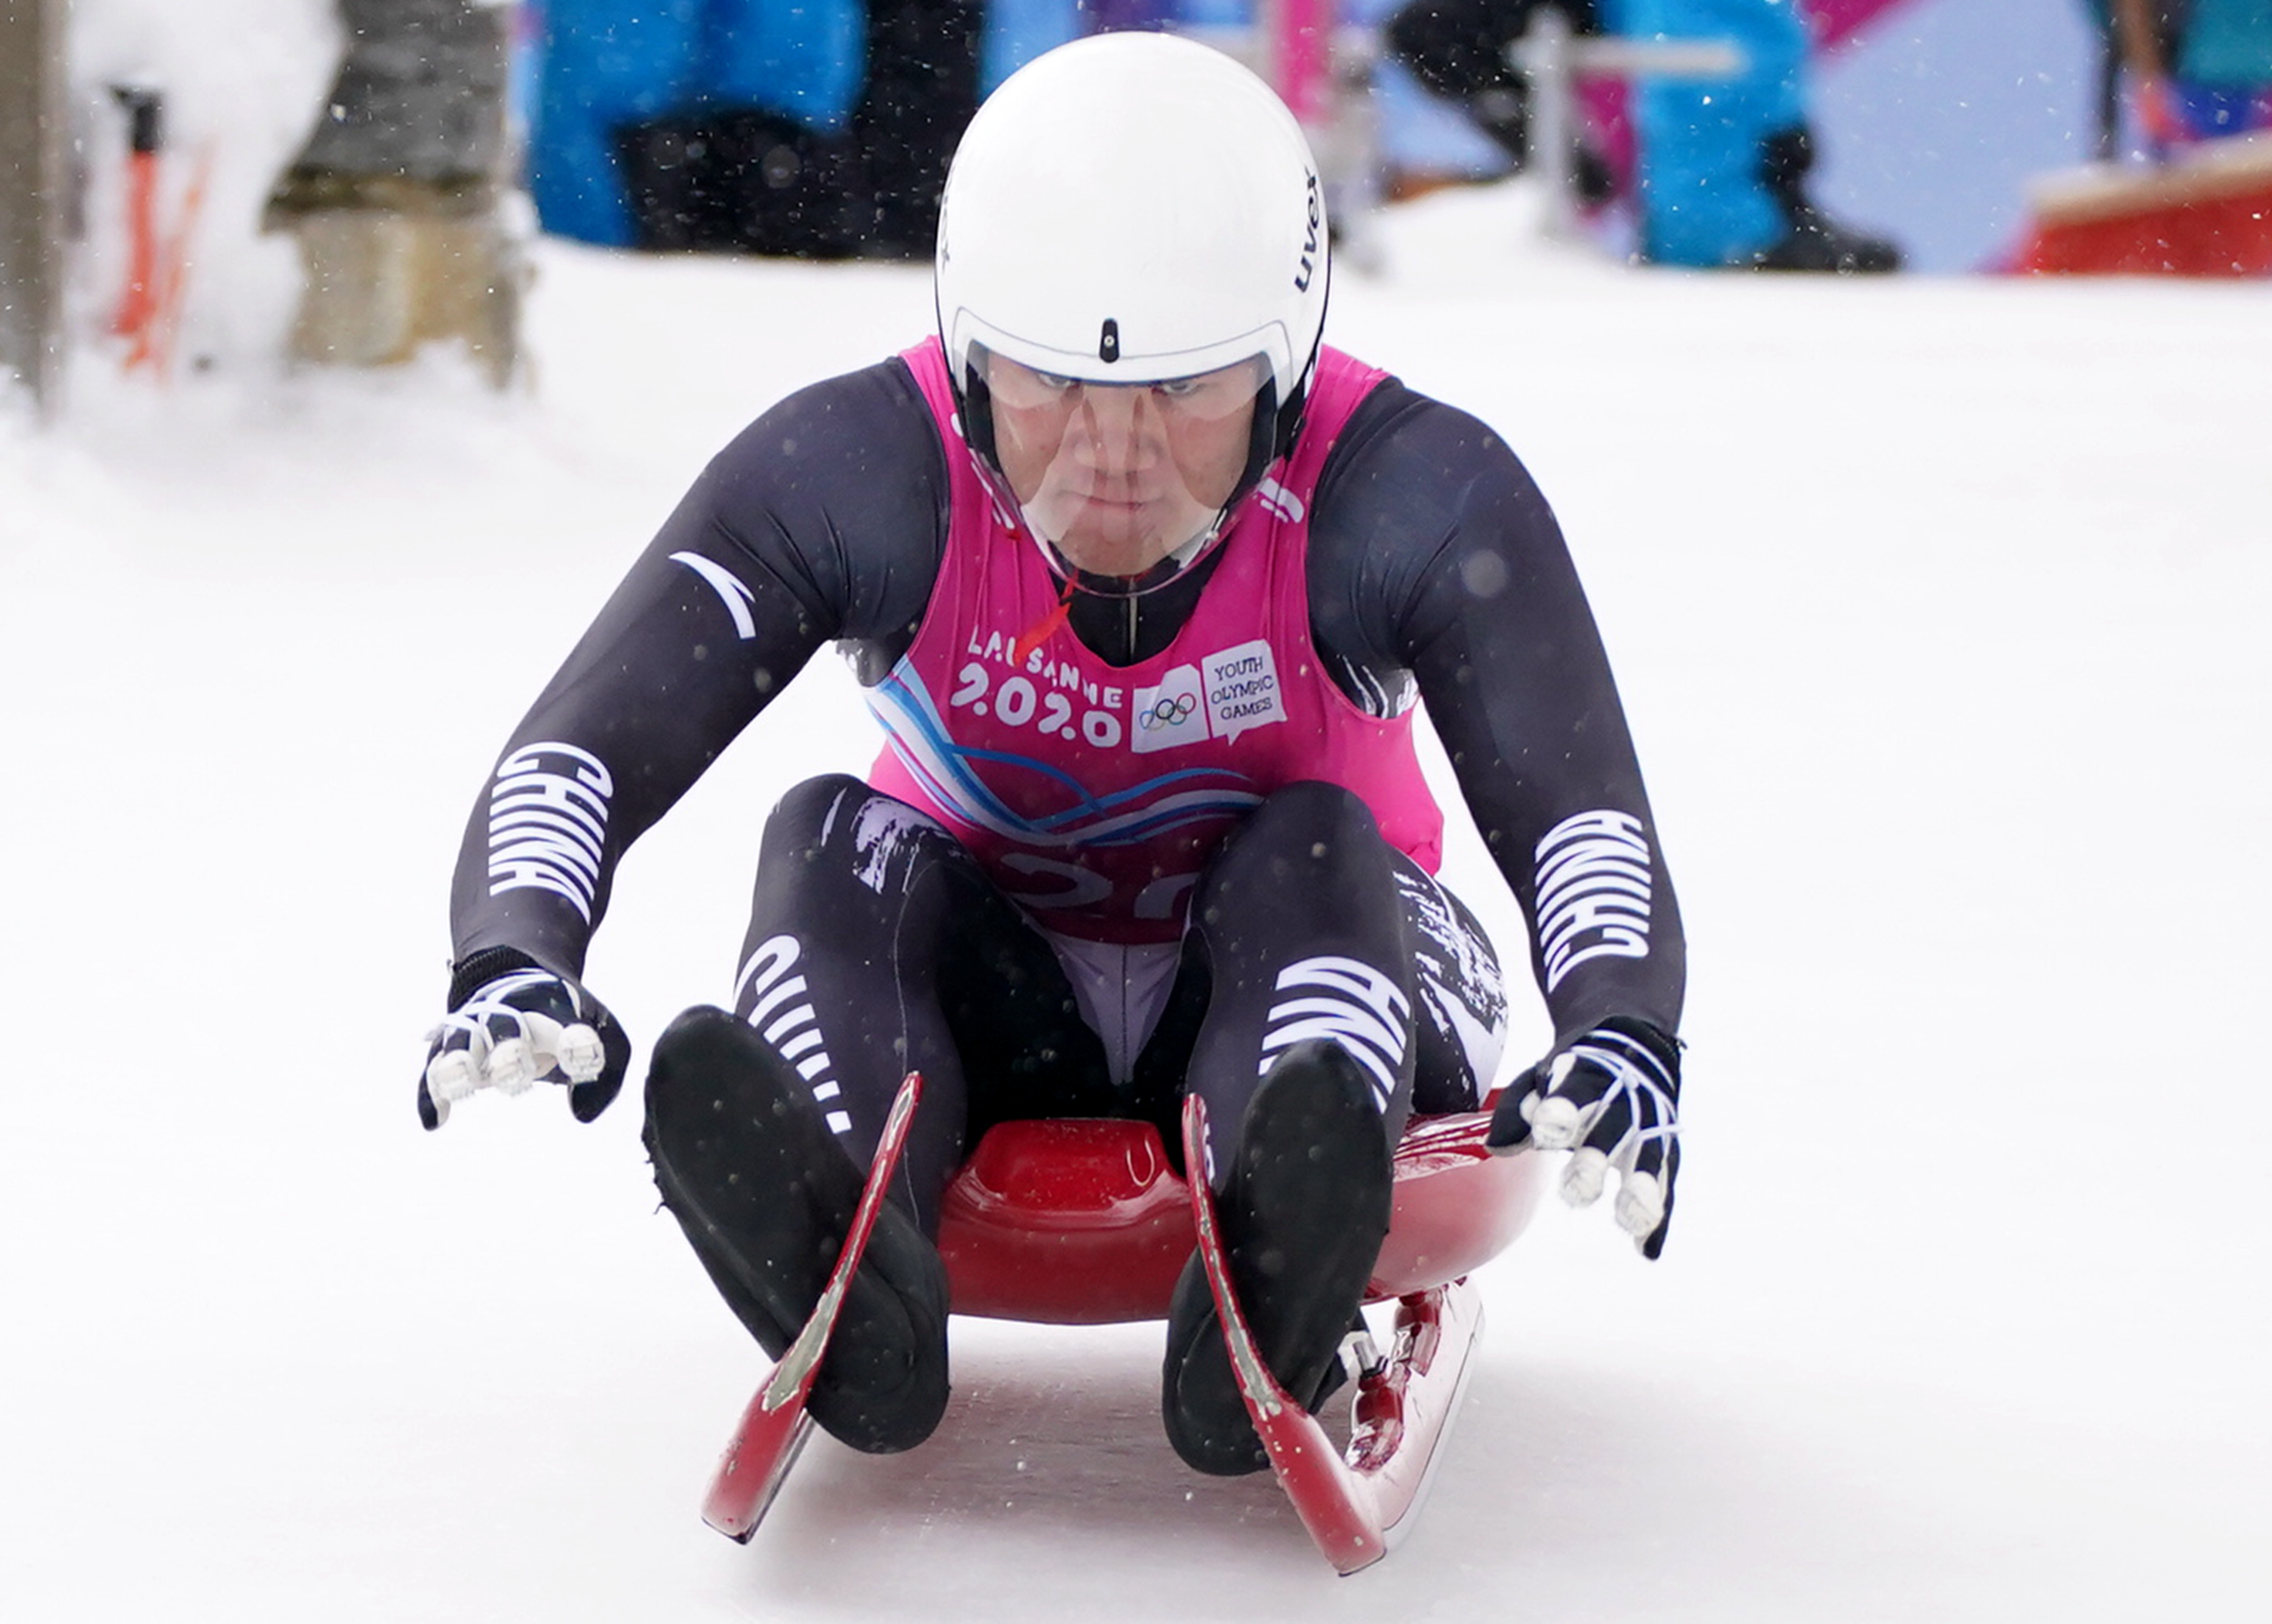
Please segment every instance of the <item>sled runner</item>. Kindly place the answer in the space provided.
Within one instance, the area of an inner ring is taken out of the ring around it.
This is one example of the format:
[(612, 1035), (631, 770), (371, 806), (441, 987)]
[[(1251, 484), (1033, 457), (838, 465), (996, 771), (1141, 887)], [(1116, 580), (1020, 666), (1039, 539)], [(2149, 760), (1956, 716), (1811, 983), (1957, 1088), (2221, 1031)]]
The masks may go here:
[(920, 1074), (910, 1073), (894, 1098), (842, 1249), (811, 1319), (747, 1407), (735, 1437), (722, 1458), (704, 1507), (707, 1523), (739, 1541), (746, 1541), (762, 1519), (815, 1425), (804, 1406), (846, 1295), (880, 1214), (922, 1089)]
[[(1463, 1394), (1483, 1319), (1479, 1294), (1466, 1276), (1506, 1246), (1528, 1224), (1543, 1185), (1536, 1156), (1491, 1157), (1484, 1146), (1489, 1111), (1414, 1119), (1396, 1149), (1391, 1227), (1367, 1291), (1370, 1304), (1395, 1304), (1385, 1351), (1360, 1342), (1349, 1443), (1337, 1448), (1323, 1424), (1280, 1389), (1254, 1350), (1235, 1299), (1206, 1181), (1185, 1182), (1172, 1169), (1150, 1124), (1101, 1119), (1017, 1121), (993, 1127), (947, 1189), (938, 1238), (957, 1314), (1043, 1323), (1081, 1324), (1165, 1319), (1175, 1281), (1196, 1245), (1201, 1251), (1243, 1394), (1278, 1479), (1319, 1549), (1344, 1575), (1376, 1562), (1410, 1525)], [(705, 1504), (706, 1521), (739, 1541), (752, 1535), (811, 1425), (803, 1403), (895, 1165), (921, 1083), (911, 1075), (894, 1104), (842, 1254), (812, 1320), (747, 1409)], [(1187, 1166), (1205, 1134), (1204, 1105), (1191, 1099), (1183, 1122)]]
[[(1321, 1553), (1346, 1576), (1379, 1560), (1406, 1528), (1429, 1486), (1443, 1441), (1466, 1389), (1471, 1356), (1483, 1323), (1479, 1293), (1465, 1276), (1399, 1297), (1391, 1352), (1364, 1358), (1352, 1408), (1354, 1428), (1346, 1451), (1337, 1449), (1323, 1426), (1279, 1386), (1253, 1343), (1237, 1297), (1208, 1185), (1200, 1179), (1189, 1186), (1198, 1244), (1241, 1392), (1277, 1479)], [(1197, 1097), (1186, 1100), (1183, 1126), (1187, 1167), (1205, 1156), (1206, 1110)]]

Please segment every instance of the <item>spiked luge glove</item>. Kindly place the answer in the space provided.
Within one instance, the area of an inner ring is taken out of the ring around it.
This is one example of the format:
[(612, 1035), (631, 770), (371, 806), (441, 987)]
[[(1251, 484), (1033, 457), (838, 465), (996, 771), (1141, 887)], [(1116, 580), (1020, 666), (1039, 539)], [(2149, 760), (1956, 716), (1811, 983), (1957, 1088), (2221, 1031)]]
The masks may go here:
[(449, 1013), (428, 1035), (429, 1051), (417, 1092), (421, 1121), (430, 1130), (447, 1120), (452, 1104), (486, 1089), (517, 1095), (540, 1081), (565, 1086), (571, 1108), (579, 1121), (592, 1121), (610, 1104), (623, 1083), (630, 1056), (630, 1041), (606, 1007), (578, 982), (544, 969), (514, 949), (492, 947), (471, 954), (454, 968)]
[(1648, 1259), (1660, 1255), (1669, 1224), (1680, 1160), (1678, 1114), (1680, 1063), (1679, 1042), (1646, 1022), (1613, 1016), (1558, 1049), (1509, 1085), (1495, 1109), (1486, 1141), (1493, 1150), (1510, 1151), (1523, 1147), (1574, 1151), (1560, 1186), (1566, 1201), (1588, 1206), (1599, 1197), (1612, 1169), (1620, 1176), (1614, 1209), (1617, 1220)]

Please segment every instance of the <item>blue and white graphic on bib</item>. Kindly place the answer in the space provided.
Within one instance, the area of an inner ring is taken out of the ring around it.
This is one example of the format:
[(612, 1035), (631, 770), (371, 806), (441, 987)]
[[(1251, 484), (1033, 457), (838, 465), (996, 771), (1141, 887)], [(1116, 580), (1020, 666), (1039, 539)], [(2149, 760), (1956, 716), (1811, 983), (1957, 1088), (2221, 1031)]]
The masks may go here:
[(513, 752), (498, 767), (489, 805), (489, 871), (490, 895), (524, 888), (547, 889), (567, 900), (588, 924), (591, 920), (613, 787), (610, 773), (597, 758), (575, 745), (538, 741)]
[[(1248, 775), (1222, 767), (1170, 769), (1110, 794), (1095, 795), (1065, 763), (1078, 754), (1055, 746), (1078, 739), (1095, 752), (1120, 747), (1132, 731), (1121, 722), (1128, 691), (1115, 687), (1060, 685), (1049, 678), (1053, 667), (1005, 676), (975, 659), (961, 667), (949, 704), (1013, 728), (1032, 726), (1043, 754), (969, 747), (958, 743), (943, 712), (906, 662), (865, 695), (900, 760), (940, 807), (962, 823), (1027, 845), (1095, 848), (1139, 845), (1180, 828), (1244, 815), (1261, 802)], [(986, 781), (1006, 786), (1015, 782), (1033, 791), (1030, 802), (1056, 807), (1044, 813), (1023, 813)], [(1202, 695), (1189, 713), (1207, 737)]]
[(1539, 943), (1549, 994), (1576, 966), (1600, 957), (1644, 958), (1648, 954), (1652, 887), (1651, 858), (1646, 834), (1639, 819), (1627, 812), (1603, 809), (1575, 815), (1557, 825), (1536, 847)]

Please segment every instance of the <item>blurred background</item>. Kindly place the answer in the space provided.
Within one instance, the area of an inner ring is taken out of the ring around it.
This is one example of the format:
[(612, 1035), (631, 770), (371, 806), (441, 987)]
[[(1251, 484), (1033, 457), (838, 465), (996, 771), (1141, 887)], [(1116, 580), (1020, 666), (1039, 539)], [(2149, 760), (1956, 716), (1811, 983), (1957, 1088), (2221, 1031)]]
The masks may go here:
[[(2113, 11), (2081, 0), (1668, 4), (1177, 15), (1265, 67), (1307, 109), (1342, 232), (1329, 335), (1503, 433), (1551, 499), (1614, 660), (1693, 944), (1680, 1217), (1664, 1260), (1644, 1267), (1602, 1213), (1551, 1210), (1483, 1276), (1492, 1328), (1422, 1527), (1371, 1575), (1335, 1580), (1267, 1482), (1196, 1478), (1159, 1438), (1157, 1329), (955, 1323), (956, 1401), (931, 1445), (886, 1460), (816, 1443), (759, 1539), (736, 1547), (700, 1525), (699, 1491), (762, 1363), (656, 1202), (633, 1106), (579, 1126), (548, 1089), (420, 1131), (413, 1081), (447, 984), (446, 890), (461, 831), (512, 722), (709, 457), (777, 398), (920, 340), (935, 318), (922, 225), (961, 113), (1013, 64), (1073, 32), (1169, 19), (1034, 0), (894, 10), (714, 0), (0, 0), (0, 1620), (455, 1624), (1308, 1618), (1767, 1623), (2261, 1619), (2272, 1409), (2262, 1402), (2272, 1236), (2254, 1162), (2272, 1129), (2272, 1073), (2252, 1017), (2272, 976), (2271, 305), (2246, 1), (2143, 8), (2157, 56), (2108, 76)], [(855, 685), (820, 660), (628, 858), (589, 976), (641, 1046), (688, 1004), (729, 995), (763, 812), (789, 782), (874, 758)], [(1516, 962), (1524, 926), (1471, 826), (1452, 817), (1444, 872)], [(1517, 1054), (1547, 1041), (1535, 1001), (1517, 999)]]
[(652, 251), (910, 261), (928, 257), (944, 165), (976, 101), (1024, 60), (1086, 31), (1181, 28), (1240, 55), (1275, 84), (1308, 125), (1326, 173), (1349, 269), (1372, 266), (1380, 209), (1446, 186), (1496, 184), (1521, 171), (1548, 195), (1541, 229), (1626, 265), (1957, 274), (2062, 271), (2261, 276), (2272, 269), (2272, 41), (2258, 0), (6, 0), (0, 35), (0, 286), (9, 287), (0, 363), (35, 389), (75, 333), (155, 372), (262, 355), (354, 364), (397, 361), (436, 334), (464, 340), (503, 381), (516, 367), (516, 269), (533, 235)]

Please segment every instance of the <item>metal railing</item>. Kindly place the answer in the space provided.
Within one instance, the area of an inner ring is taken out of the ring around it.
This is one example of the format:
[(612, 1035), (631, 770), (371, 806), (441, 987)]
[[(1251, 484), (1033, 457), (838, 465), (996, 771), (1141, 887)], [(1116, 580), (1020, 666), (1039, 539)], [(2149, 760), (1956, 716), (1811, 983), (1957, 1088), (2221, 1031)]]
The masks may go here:
[(1735, 41), (1718, 39), (1646, 39), (1616, 36), (1577, 36), (1562, 11), (1551, 6), (1539, 8), (1524, 36), (1510, 48), (1507, 58), (1528, 83), (1528, 165), (1532, 175), (1544, 183), (1549, 203), (1543, 228), (1550, 237), (1568, 238), (1578, 235), (1579, 201), (1575, 173), (1576, 130), (1575, 79), (1581, 75), (1715, 80), (1736, 78), (1748, 66), (1745, 54)]

